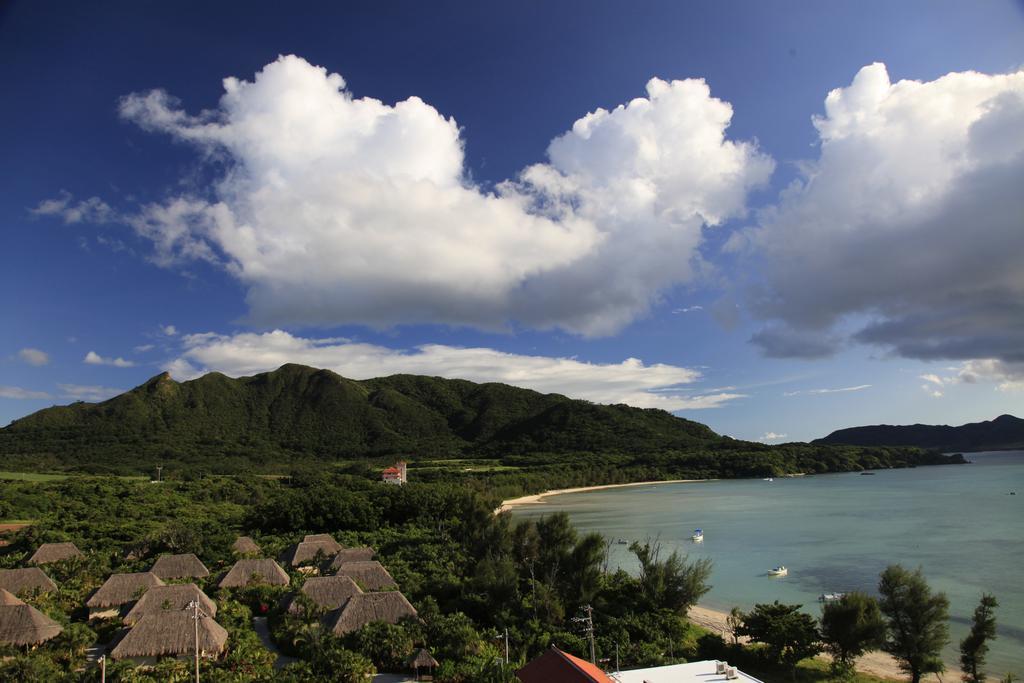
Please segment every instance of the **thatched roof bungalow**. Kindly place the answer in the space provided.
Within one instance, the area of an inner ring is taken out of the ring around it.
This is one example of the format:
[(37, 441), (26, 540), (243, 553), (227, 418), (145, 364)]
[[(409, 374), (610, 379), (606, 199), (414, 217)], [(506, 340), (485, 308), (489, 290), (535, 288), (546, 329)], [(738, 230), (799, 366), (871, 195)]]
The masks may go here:
[(33, 647), (53, 638), (63, 632), (61, 625), (29, 605), (20, 600), (10, 592), (0, 588), (0, 644), (22, 647)]
[(414, 670), (417, 680), (419, 680), (419, 668), (425, 668), (431, 671), (438, 666), (438, 663), (426, 649), (421, 647), (416, 650), (406, 661), (406, 667)]
[(198, 601), (201, 610), (215, 618), (217, 609), (216, 605), (195, 583), (158, 586), (154, 586), (147, 591), (124, 617), (124, 624), (133, 625), (149, 614), (165, 614), (167, 610), (179, 611), (184, 609), (193, 601)]
[(123, 606), (138, 600), (152, 587), (165, 585), (161, 579), (151, 572), (140, 572), (136, 573), (123, 573), (111, 575), (104, 583), (89, 599), (86, 604), (90, 611), (90, 618), (104, 618), (117, 616)]
[(328, 534), (306, 536), (303, 541), (289, 547), (280, 557), (281, 562), (292, 567), (298, 567), (315, 563), (332, 557), (341, 550), (341, 546)]
[(76, 557), (84, 557), (84, 555), (77, 547), (74, 543), (68, 542), (60, 543), (42, 543), (28, 560), (28, 564), (39, 565), (43, 565), (51, 563), (58, 562)]
[[(124, 635), (110, 653), (113, 659), (131, 659), (144, 660), (166, 656), (186, 656), (195, 653), (195, 627), (190, 610), (146, 614)], [(224, 650), (228, 637), (228, 632), (211, 618), (200, 615), (198, 624), (199, 648), (202, 657), (215, 658)]]
[(38, 567), (7, 569), (0, 570), (0, 588), (16, 595), (20, 595), (35, 592), (43, 593), (57, 590), (57, 585)]
[(156, 561), (150, 571), (164, 580), (203, 578), (209, 576), (210, 572), (194, 553), (173, 555), (162, 555)]
[[(363, 593), (351, 578), (344, 576), (329, 576), (325, 577), (313, 577), (306, 579), (300, 591), (318, 607), (326, 611), (334, 610), (344, 605), (351, 596)], [(293, 594), (286, 602), (286, 611), (292, 614), (300, 614), (302, 610), (302, 605)]]
[(380, 593), (362, 593), (353, 595), (344, 606), (328, 617), (327, 624), (331, 631), (337, 635), (343, 635), (355, 631), (372, 622), (383, 622), (396, 624), (405, 617), (417, 618), (418, 614), (415, 609), (400, 591), (391, 591)]
[(335, 572), (344, 564), (355, 562), (362, 562), (374, 560), (376, 553), (372, 548), (366, 547), (360, 547), (358, 548), (347, 548), (340, 550), (326, 567), (325, 571), (331, 572)]
[(394, 588), (398, 585), (388, 571), (378, 561), (360, 561), (342, 564), (338, 569), (337, 575), (351, 577), (363, 590), (372, 591), (377, 591)]
[(250, 536), (239, 536), (232, 545), (232, 550), (235, 554), (242, 555), (257, 555), (261, 553), (261, 549)]
[(237, 561), (221, 580), (218, 585), (222, 588), (232, 588), (243, 587), (252, 583), (261, 584), (287, 586), (290, 582), (290, 578), (286, 571), (272, 559), (264, 558), (257, 559), (244, 559)]

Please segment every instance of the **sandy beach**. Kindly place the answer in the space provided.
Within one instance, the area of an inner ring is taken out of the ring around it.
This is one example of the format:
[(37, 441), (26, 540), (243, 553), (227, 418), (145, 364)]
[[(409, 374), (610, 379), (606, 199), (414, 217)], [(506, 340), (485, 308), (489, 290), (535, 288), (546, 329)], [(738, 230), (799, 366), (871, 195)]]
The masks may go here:
[(598, 490), (663, 484), (696, 483), (715, 481), (711, 479), (703, 479), (699, 480), (689, 479), (687, 480), (663, 480), (601, 485), (552, 490), (542, 492), (542, 493), (529, 495), (503, 501), (495, 513), (505, 512), (519, 506), (540, 503), (545, 497), (563, 494)]

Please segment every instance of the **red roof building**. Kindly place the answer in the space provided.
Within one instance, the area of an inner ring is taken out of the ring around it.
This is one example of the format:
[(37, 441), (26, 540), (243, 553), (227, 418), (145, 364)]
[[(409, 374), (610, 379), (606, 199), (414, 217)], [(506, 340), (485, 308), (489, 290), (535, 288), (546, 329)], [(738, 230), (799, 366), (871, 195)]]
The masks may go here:
[(553, 646), (548, 651), (528, 663), (515, 673), (522, 683), (615, 683), (612, 679), (593, 664), (589, 662), (562, 651)]

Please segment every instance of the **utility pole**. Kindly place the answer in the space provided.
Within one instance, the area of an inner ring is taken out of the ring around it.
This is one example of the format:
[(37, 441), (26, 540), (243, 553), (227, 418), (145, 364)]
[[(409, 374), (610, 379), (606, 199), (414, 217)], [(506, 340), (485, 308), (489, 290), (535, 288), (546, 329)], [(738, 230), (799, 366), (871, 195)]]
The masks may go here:
[(619, 648), (617, 640), (615, 646), (615, 659), (616, 673), (620, 673), (619, 658)]
[(162, 479), (162, 471), (163, 467), (162, 465), (158, 465), (157, 467), (156, 465), (157, 473), (157, 482), (160, 482)]
[(101, 679), (101, 683), (105, 683), (106, 656), (105, 654), (100, 656), (98, 662), (100, 666)]
[(193, 612), (191, 617), (194, 622), (194, 655), (195, 677), (195, 683), (200, 683), (200, 676), (199, 672), (200, 662), (199, 633), (198, 625), (200, 617), (208, 617), (208, 615), (200, 609), (197, 599), (189, 602), (185, 609), (189, 609)]
[(593, 608), (588, 604), (581, 607), (581, 610), (587, 615), (584, 617), (574, 617), (572, 621), (584, 624), (584, 631), (588, 636), (590, 643), (590, 657), (591, 663), (596, 665), (596, 656), (594, 630), (592, 614)]
[(509, 647), (508, 628), (506, 627), (504, 632), (505, 648), (505, 664), (508, 665), (509, 663)]

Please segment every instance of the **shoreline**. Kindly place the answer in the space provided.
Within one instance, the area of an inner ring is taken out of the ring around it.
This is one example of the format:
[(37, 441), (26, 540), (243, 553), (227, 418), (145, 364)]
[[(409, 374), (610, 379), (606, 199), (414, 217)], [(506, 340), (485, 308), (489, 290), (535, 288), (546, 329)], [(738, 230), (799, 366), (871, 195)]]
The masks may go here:
[[(856, 671), (895, 681), (906, 681), (906, 676), (900, 669), (895, 659), (886, 653), (879, 651), (874, 651), (861, 656), (856, 662)], [(728, 613), (698, 605), (689, 609), (687, 617), (691, 622), (723, 637), (727, 642), (731, 642), (732, 635), (727, 623)], [(947, 672), (955, 670), (947, 663)]]
[(527, 495), (511, 499), (503, 500), (500, 506), (495, 510), (495, 514), (506, 512), (521, 506), (539, 503), (548, 496), (608, 489), (664, 484), (697, 483), (716, 481), (715, 479), (682, 479), (680, 480), (661, 480), (625, 483), (588, 486), (549, 490), (536, 494)]

